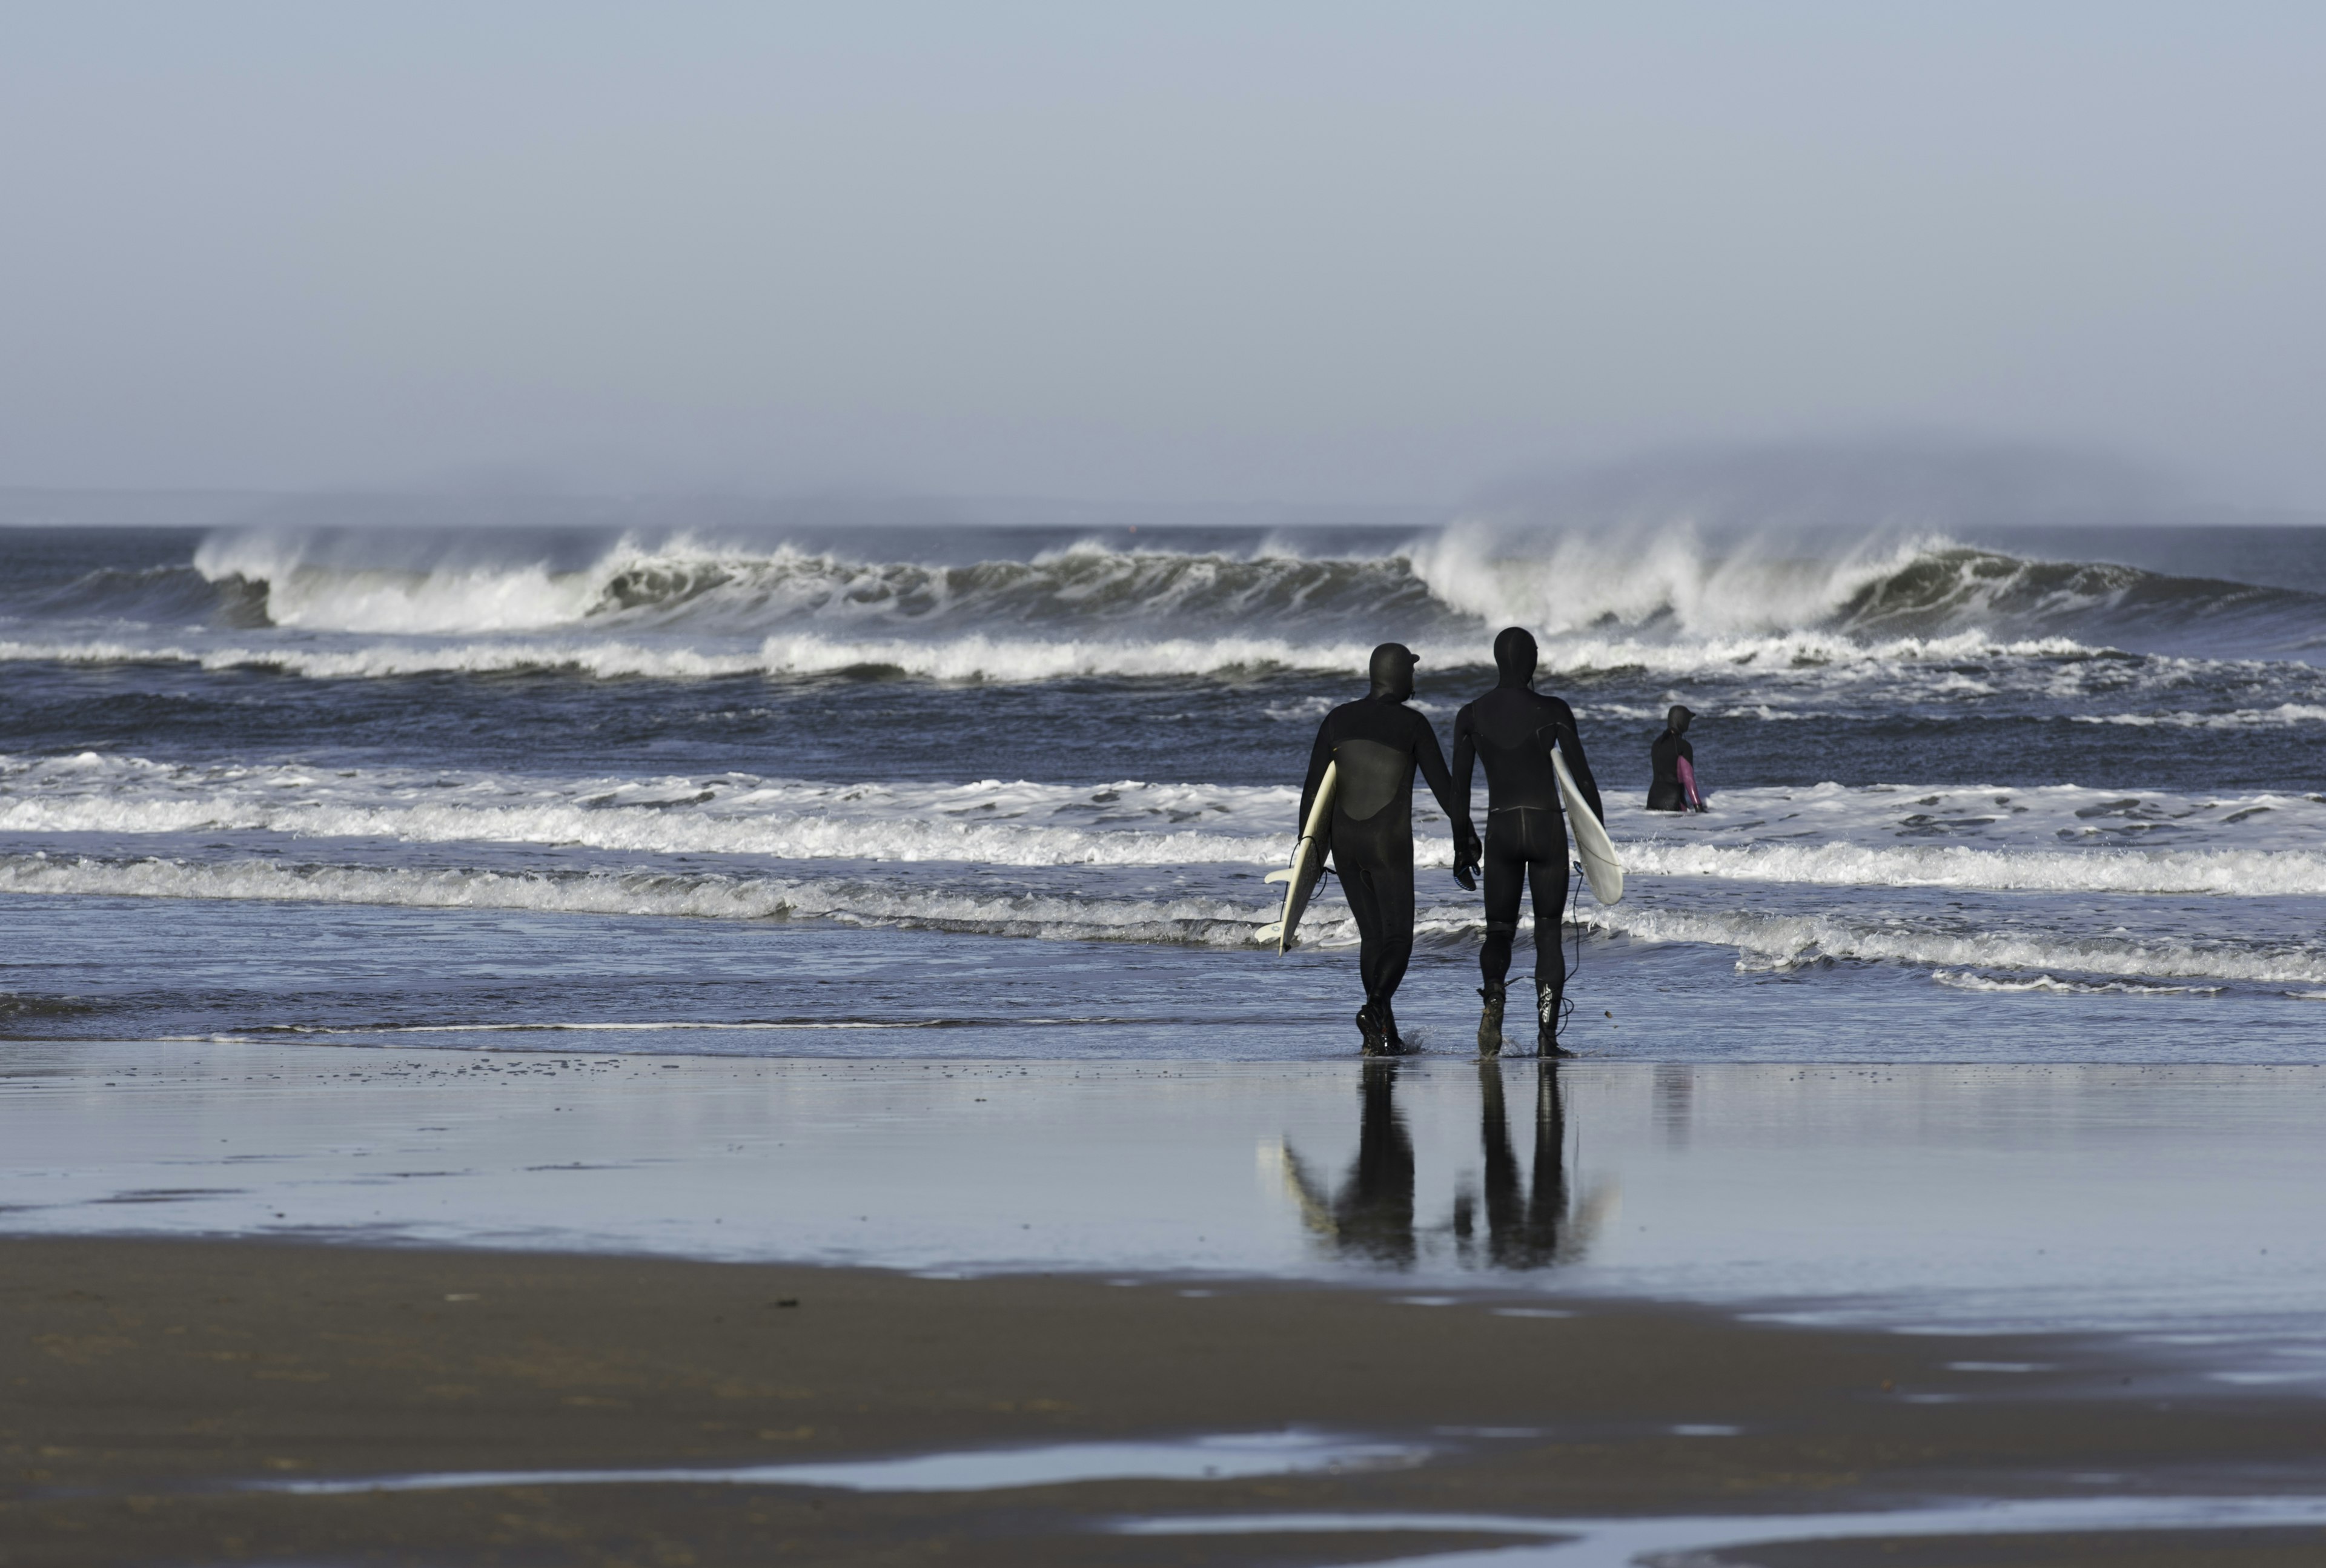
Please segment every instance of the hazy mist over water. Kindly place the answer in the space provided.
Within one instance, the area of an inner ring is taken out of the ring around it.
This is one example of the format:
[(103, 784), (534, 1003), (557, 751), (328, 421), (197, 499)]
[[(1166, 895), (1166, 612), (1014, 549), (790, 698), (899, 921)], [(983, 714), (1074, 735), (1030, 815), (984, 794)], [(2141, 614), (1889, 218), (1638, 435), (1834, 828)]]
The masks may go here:
[(0, 189), (11, 229), (0, 280), (0, 486), (80, 487), (1062, 496), (1119, 504), (1456, 508), (1644, 452), (1844, 444), (1920, 431), (1978, 448), (2069, 451), (2177, 477), (2201, 500), (2315, 511), (2326, 499), (2315, 414), (2326, 388), (2326, 207), (2306, 199), (2326, 115), (2315, 86), (2326, 15), (2301, 5), (1764, 6), (1092, 7), (402, 6), (373, 12), (244, 4), (16, 7), (0, 37)]

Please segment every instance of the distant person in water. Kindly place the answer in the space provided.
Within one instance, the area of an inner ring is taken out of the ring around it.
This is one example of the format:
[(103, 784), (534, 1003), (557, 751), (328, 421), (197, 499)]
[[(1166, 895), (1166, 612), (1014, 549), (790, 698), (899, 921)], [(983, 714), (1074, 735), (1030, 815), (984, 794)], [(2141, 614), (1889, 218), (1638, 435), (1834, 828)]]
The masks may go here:
[(1692, 745), (1684, 738), (1693, 717), (1689, 709), (1677, 705), (1669, 710), (1667, 728), (1651, 745), (1652, 779), (1646, 809), (1657, 812), (1707, 811), (1694, 776)]
[(1370, 658), (1370, 693), (1328, 712), (1316, 737), (1296, 824), (1306, 824), (1328, 765), (1338, 767), (1327, 831), (1329, 854), (1361, 933), (1361, 971), (1366, 999), (1357, 1017), (1365, 1054), (1394, 1054), (1405, 1051), (1391, 1005), (1411, 956), (1415, 905), (1411, 811), (1413, 774), (1417, 765), (1452, 825), (1457, 863), (1475, 842), (1465, 793), (1455, 793), (1437, 738), (1427, 719), (1404, 705), (1412, 693), (1417, 656), (1400, 644), (1377, 646)]
[(1556, 1043), (1568, 970), (1561, 944), (1569, 873), (1568, 839), (1550, 747), (1557, 744), (1588, 808), (1604, 821), (1602, 803), (1568, 702), (1531, 689), (1539, 654), (1534, 638), (1521, 627), (1511, 627), (1499, 634), (1493, 647), (1499, 677), (1496, 687), (1461, 710), (1455, 721), (1455, 793), (1467, 803), (1475, 762), (1484, 764), (1489, 796), (1488, 823), (1483, 845), (1473, 837), (1471, 853), (1457, 858), (1456, 877), (1468, 887), (1470, 869), (1484, 860), (1486, 932), (1480, 956), (1484, 1007), (1476, 1040), (1482, 1054), (1500, 1053), (1508, 975), (1521, 901), (1531, 885), (1534, 914), (1536, 1051), (1546, 1057), (1572, 1054)]

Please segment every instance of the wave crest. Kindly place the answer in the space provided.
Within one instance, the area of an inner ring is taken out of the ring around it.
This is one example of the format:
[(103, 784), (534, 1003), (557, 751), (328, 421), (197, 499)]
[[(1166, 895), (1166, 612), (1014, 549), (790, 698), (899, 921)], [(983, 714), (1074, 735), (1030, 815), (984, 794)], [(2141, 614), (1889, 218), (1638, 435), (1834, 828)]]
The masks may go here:
[[(13, 625), (6, 658), (270, 665), (320, 677), (566, 667), (594, 674), (818, 673), (875, 667), (932, 678), (1033, 681), (1086, 675), (1206, 674), (1263, 668), (1354, 671), (1379, 639), (1405, 640), (1436, 669), (1479, 666), (1500, 625), (1535, 628), (1548, 671), (1574, 674), (1626, 669), (1669, 674), (2006, 655), (2077, 656), (2180, 627), (2272, 647), (2318, 621), (2324, 599), (2293, 590), (2166, 576), (2111, 563), (2036, 561), (1934, 536), (1815, 550), (1760, 540), (1707, 546), (1689, 531), (1511, 535), (1461, 524), (1364, 552), (1312, 554), (1256, 538), (1249, 549), (1120, 548), (1086, 540), (1013, 555), (989, 538), (984, 560), (924, 559), (964, 547), (936, 534), (862, 534), (901, 548), (862, 554), (780, 541), (481, 533), (466, 540), (246, 532), (211, 534), (186, 567), (93, 572)], [(154, 646), (130, 628), (172, 626), (189, 645)]]

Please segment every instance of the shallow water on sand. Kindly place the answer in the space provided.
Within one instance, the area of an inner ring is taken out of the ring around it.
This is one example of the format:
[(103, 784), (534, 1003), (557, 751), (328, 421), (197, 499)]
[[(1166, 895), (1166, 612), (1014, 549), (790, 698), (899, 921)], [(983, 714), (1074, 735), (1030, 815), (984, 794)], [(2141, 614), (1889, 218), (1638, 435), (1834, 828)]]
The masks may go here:
[[(990, 930), (870, 929), (783, 919), (753, 922), (448, 907), (312, 906), (268, 901), (84, 897), (0, 899), (0, 972), (44, 1000), (0, 999), (0, 1039), (293, 1039), (354, 1044), (773, 1057), (1216, 1062), (1350, 1059), (1357, 1044), (1351, 951), (1307, 948), (1283, 957), (1252, 949), (1047, 935), (1001, 941)], [(1828, 960), (1739, 973), (1726, 949), (1619, 936), (1583, 942), (1567, 1042), (1591, 1061), (2319, 1063), (2324, 1002), (2288, 998), (2284, 987), (2055, 982), (1993, 989), (1965, 971)], [(1396, 1004), (1406, 1035), (1433, 1055), (1469, 1055), (1478, 1015), (1474, 948), (1421, 952)], [(1818, 924), (1815, 903), (1745, 886), (1701, 895), (1694, 919), (1717, 907), (1739, 923)], [(914, 868), (882, 867), (885, 884), (912, 883)], [(1919, 895), (1943, 918), (1949, 895)]]
[(958, 1271), (1092, 1270), (1197, 1285), (1252, 1276), (1406, 1285), (1419, 1309), (1483, 1291), (1529, 1300), (1640, 1296), (1913, 1331), (2098, 1331), (2134, 1336), (2203, 1376), (2250, 1387), (2316, 1387), (2326, 1377), (2326, 1145), (2315, 1136), (2326, 1073), (2312, 1068), (1657, 1065), (1598, 1062), (1194, 1063), (787, 1061), (211, 1043), (166, 1046), (81, 1044), (10, 1046), (0, 1086), (0, 1225), (18, 1233), (211, 1234), (647, 1252)]

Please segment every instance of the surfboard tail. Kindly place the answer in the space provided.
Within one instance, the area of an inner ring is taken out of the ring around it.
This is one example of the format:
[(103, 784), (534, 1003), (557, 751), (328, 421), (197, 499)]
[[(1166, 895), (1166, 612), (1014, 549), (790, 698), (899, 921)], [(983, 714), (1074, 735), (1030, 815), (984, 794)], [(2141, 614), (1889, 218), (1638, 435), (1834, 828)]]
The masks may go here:
[(1572, 835), (1573, 845), (1595, 898), (1604, 905), (1619, 903), (1624, 894), (1624, 873), (1615, 849), (1577, 788), (1561, 752), (1554, 747), (1549, 755)]

